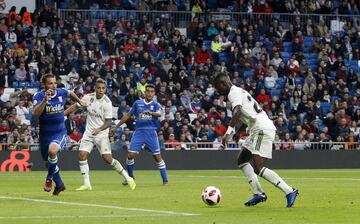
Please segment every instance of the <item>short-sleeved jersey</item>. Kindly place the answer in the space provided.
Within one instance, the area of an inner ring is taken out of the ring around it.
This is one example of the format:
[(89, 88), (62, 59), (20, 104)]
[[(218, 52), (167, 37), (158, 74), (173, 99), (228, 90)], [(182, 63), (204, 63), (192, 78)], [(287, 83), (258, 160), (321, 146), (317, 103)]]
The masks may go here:
[[(54, 95), (50, 99), (47, 103), (42, 113), (39, 118), (40, 130), (40, 139), (46, 141), (47, 139), (51, 139), (51, 137), (60, 133), (66, 132), (66, 129), (64, 121), (64, 109), (69, 92), (63, 88), (57, 88)], [(45, 90), (42, 90), (34, 94), (33, 101), (34, 107), (40, 104), (43, 100), (45, 96)]]
[(146, 100), (140, 99), (135, 101), (130, 111), (130, 114), (136, 116), (136, 124), (135, 129), (138, 130), (142, 129), (145, 130), (155, 130), (159, 127), (160, 123), (159, 118), (151, 115), (147, 115), (143, 112), (147, 110), (153, 112), (155, 112), (161, 110), (160, 106), (157, 102), (153, 101), (152, 101), (148, 103), (144, 101)]
[(229, 95), (228, 93), (228, 98), (231, 103), (233, 110), (237, 105), (241, 105), (241, 111), (242, 115), (240, 119), (243, 123), (247, 125), (249, 130), (255, 132), (253, 131), (266, 130), (277, 130), (273, 123), (269, 118), (265, 111), (263, 111), (254, 98), (245, 90), (241, 88), (237, 87), (233, 85), (230, 90)]
[[(96, 99), (96, 93), (92, 93), (85, 95), (82, 100), (86, 102), (88, 106), (87, 107), (87, 112), (88, 112), (86, 120), (86, 128), (85, 133), (89, 135), (90, 134), (91, 136), (92, 131), (97, 128), (101, 127), (104, 123), (106, 118), (107, 119), (112, 119), (112, 104), (109, 98), (105, 95), (100, 99)], [(109, 128), (100, 132), (97, 136), (108, 136), (109, 130)]]

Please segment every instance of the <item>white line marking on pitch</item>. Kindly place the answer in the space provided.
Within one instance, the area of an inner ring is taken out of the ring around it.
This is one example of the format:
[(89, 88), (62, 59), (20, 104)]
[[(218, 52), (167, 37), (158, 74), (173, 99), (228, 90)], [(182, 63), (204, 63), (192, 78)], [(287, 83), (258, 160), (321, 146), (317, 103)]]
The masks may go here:
[(48, 219), (65, 218), (63, 219), (69, 218), (73, 219), (74, 218), (128, 218), (147, 217), (155, 217), (170, 216), (172, 215), (164, 214), (149, 214), (147, 215), (110, 215), (104, 216), (106, 215), (100, 216), (76, 215), (70, 216), (66, 215), (62, 216), (7, 216), (0, 216), (0, 220), (3, 219)]
[[(326, 180), (331, 181), (336, 180), (355, 181), (360, 181), (360, 178), (335, 178), (319, 177), (288, 177), (284, 176), (285, 179), (304, 180)], [(239, 179), (245, 179), (245, 177), (238, 175), (240, 176), (220, 176), (212, 175), (208, 176), (200, 175), (167, 175), (169, 176), (177, 177), (181, 177), (200, 178), (220, 178)]]
[(129, 208), (117, 206), (109, 205), (94, 204), (82, 203), (75, 202), (57, 201), (48, 200), (40, 199), (36, 199), (28, 198), (18, 197), (0, 196), (0, 199), (17, 200), (27, 201), (44, 203), (55, 204), (71, 205), (75, 206), (90, 207), (107, 208), (121, 210), (132, 211), (149, 212), (163, 214), (177, 216), (195, 216), (200, 214), (190, 213), (176, 212), (172, 211), (156, 210), (151, 209), (135, 208)]

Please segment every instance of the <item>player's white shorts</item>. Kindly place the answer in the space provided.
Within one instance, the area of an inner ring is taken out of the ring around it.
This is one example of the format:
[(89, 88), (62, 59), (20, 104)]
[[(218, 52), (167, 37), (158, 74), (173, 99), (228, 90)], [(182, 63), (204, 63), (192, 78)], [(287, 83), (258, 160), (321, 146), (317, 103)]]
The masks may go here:
[(106, 154), (111, 154), (111, 147), (108, 136), (99, 136), (93, 137), (95, 136), (90, 136), (85, 132), (82, 139), (80, 144), (79, 151), (85, 151), (90, 153), (95, 145), (101, 155)]
[(276, 131), (274, 130), (260, 130), (260, 131), (253, 133), (250, 134), (245, 140), (245, 142), (241, 146), (247, 149), (253, 154), (254, 154), (270, 159), (272, 158), (272, 147), (275, 136)]

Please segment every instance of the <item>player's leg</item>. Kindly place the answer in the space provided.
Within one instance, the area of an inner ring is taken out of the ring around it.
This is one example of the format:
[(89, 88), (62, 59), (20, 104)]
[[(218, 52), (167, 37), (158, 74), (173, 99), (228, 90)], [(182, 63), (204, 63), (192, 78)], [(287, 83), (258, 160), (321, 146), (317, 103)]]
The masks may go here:
[(125, 181), (129, 186), (132, 190), (134, 190), (136, 186), (135, 182), (132, 177), (130, 177), (119, 161), (113, 158), (111, 152), (111, 146), (108, 138), (106, 136), (105, 138), (97, 139), (96, 142), (96, 146), (102, 156), (103, 160), (111, 166), (117, 172), (124, 177)]
[[(134, 178), (134, 167), (135, 163), (134, 159), (136, 154), (138, 154), (141, 149), (142, 145), (145, 144), (145, 138), (143, 135), (143, 131), (139, 130), (136, 130), (133, 134), (131, 141), (130, 148), (128, 151), (126, 162), (127, 166), (128, 175), (133, 178)], [(124, 182), (124, 185), (126, 185), (126, 182)]]
[(50, 143), (49, 148), (49, 156), (50, 160), (49, 161), (49, 167), (55, 163), (55, 169), (53, 175), (53, 179), (56, 185), (54, 191), (53, 190), (53, 195), (58, 195), (60, 192), (65, 190), (65, 186), (61, 178), (60, 174), (60, 170), (57, 164), (58, 159), (57, 156), (59, 152), (63, 149), (64, 149), (66, 141), (67, 141), (67, 134), (65, 133), (59, 133), (59, 135), (55, 136), (54, 140)]
[(247, 179), (251, 187), (253, 192), (253, 196), (249, 200), (244, 203), (247, 206), (253, 206), (261, 202), (263, 202), (267, 200), (267, 198), (262, 188), (257, 176), (254, 171), (254, 169), (250, 163), (249, 162), (252, 158), (252, 153), (248, 148), (252, 149), (251, 142), (251, 137), (253, 136), (249, 136), (245, 141), (243, 144), (242, 149), (239, 154), (237, 163), (239, 167), (242, 171), (244, 175)]
[(252, 166), (249, 162), (251, 160), (252, 156), (251, 152), (247, 149), (248, 148), (243, 147), (239, 154), (238, 159), (238, 166), (242, 171), (245, 177), (247, 178), (248, 182), (250, 185), (254, 194), (260, 194), (258, 195), (264, 194), (264, 191), (261, 186), (257, 176), (255, 172), (254, 173), (254, 169)]
[(93, 139), (89, 139), (85, 136), (83, 136), (83, 138), (81, 141), (79, 148), (79, 166), (80, 170), (83, 180), (83, 185), (76, 189), (76, 190), (80, 191), (87, 190), (92, 190), (91, 183), (90, 184), (89, 169), (88, 160), (87, 160), (94, 146), (93, 141)]
[(166, 165), (159, 151), (159, 154), (154, 154), (153, 156), (156, 162), (162, 178), (163, 184), (164, 185), (168, 185), (168, 181), (167, 174)]
[(295, 199), (298, 194), (298, 190), (291, 187), (275, 172), (269, 168), (265, 167), (265, 163), (267, 158), (271, 158), (272, 144), (275, 135), (275, 131), (269, 131), (263, 130), (263, 136), (259, 135), (257, 141), (256, 148), (257, 154), (253, 154), (254, 169), (256, 174), (268, 181), (281, 190), (286, 194), (288, 203), (286, 207), (291, 207), (295, 201)]
[(48, 170), (48, 172), (44, 186), (44, 191), (49, 192), (52, 190), (53, 172), (49, 172), (49, 152), (48, 154), (49, 148), (49, 144), (48, 142), (40, 141), (40, 149), (41, 155), (43, 159), (46, 163), (46, 167)]
[(134, 173), (135, 163), (134, 159), (136, 154), (135, 153), (134, 151), (128, 151), (127, 156), (126, 162), (127, 166), (128, 175), (133, 178), (134, 178)]
[(65, 187), (60, 175), (60, 171), (58, 165), (58, 156), (57, 156), (61, 148), (60, 147), (57, 143), (52, 143), (54, 142), (50, 143), (49, 148), (48, 155), (49, 153), (48, 164), (48, 175), (52, 173), (53, 179), (56, 185), (54, 191), (53, 190), (53, 195), (58, 195), (60, 192), (65, 190)]
[(157, 133), (154, 129), (153, 131), (147, 131), (146, 136), (144, 136), (146, 140), (146, 144), (147, 146), (150, 150), (151, 151), (156, 162), (162, 178), (163, 184), (163, 185), (167, 185), (168, 183), (167, 173), (165, 161), (163, 159), (160, 153), (160, 147), (158, 138)]

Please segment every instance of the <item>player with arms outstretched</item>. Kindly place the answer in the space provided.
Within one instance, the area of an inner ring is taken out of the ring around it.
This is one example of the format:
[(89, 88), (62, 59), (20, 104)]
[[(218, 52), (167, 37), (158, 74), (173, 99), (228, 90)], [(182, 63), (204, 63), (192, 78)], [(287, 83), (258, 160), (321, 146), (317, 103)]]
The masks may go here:
[[(136, 185), (134, 181), (123, 168), (119, 161), (113, 158), (109, 138), (109, 128), (112, 122), (112, 104), (109, 98), (105, 95), (106, 91), (106, 81), (100, 78), (96, 80), (95, 87), (95, 92), (84, 96), (82, 100), (87, 104), (87, 108), (86, 129), (81, 141), (79, 149), (79, 163), (80, 169), (83, 179), (83, 185), (76, 190), (80, 191), (87, 190), (92, 190), (89, 175), (89, 166), (87, 160), (94, 146), (95, 145), (105, 162), (112, 166), (113, 169), (123, 176), (129, 185), (129, 186), (133, 191), (135, 189)], [(65, 111), (65, 116), (77, 110), (80, 106), (79, 104), (73, 105)]]
[(159, 126), (159, 118), (161, 115), (161, 108), (159, 104), (153, 100), (155, 93), (155, 85), (147, 84), (145, 94), (145, 99), (140, 99), (135, 101), (129, 113), (125, 113), (117, 125), (118, 128), (129, 119), (131, 115), (136, 115), (136, 123), (135, 130), (132, 136), (130, 147), (126, 161), (127, 165), (127, 169), (130, 176), (134, 177), (133, 173), (134, 171), (134, 162), (135, 154), (138, 154), (143, 146), (144, 145), (151, 151), (160, 171), (161, 177), (162, 177), (163, 185), (167, 185), (168, 183), (166, 167), (165, 163), (160, 153), (160, 148), (157, 133), (156, 131)]
[(57, 88), (57, 85), (55, 76), (51, 74), (47, 74), (42, 77), (42, 83), (45, 89), (34, 94), (33, 101), (34, 109), (33, 114), (34, 118), (39, 121), (40, 129), (40, 149), (42, 157), (45, 161), (48, 161), (48, 173), (45, 184), (44, 189), (46, 192), (50, 192), (52, 188), (52, 183), (53, 179), (56, 185), (52, 195), (57, 195), (66, 189), (60, 176), (59, 168), (57, 165), (58, 159), (57, 155), (64, 147), (67, 140), (67, 132), (64, 121), (64, 108), (68, 95), (81, 105), (86, 106), (85, 102), (81, 101), (74, 93), (62, 88)]
[[(231, 103), (233, 111), (233, 115), (228, 127), (227, 131), (223, 139), (223, 144), (222, 146), (224, 149), (231, 136), (235, 131), (235, 126), (239, 123), (245, 124), (247, 127), (250, 135), (246, 138), (238, 157), (238, 166), (243, 172), (251, 186), (254, 194), (252, 198), (245, 203), (246, 206), (253, 206), (268, 199), (259, 182), (257, 175), (265, 179), (283, 191), (286, 195), (287, 203), (287, 207), (292, 207), (298, 195), (298, 190), (291, 187), (276, 173), (271, 169), (264, 167), (266, 160), (272, 158), (272, 144), (275, 138), (276, 128), (265, 112), (260, 107), (253, 97), (245, 90), (234, 85), (232, 83), (227, 75), (221, 73), (214, 80), (215, 87), (220, 94), (228, 97), (228, 99)], [(249, 162), (252, 158), (254, 166), (253, 168)]]

